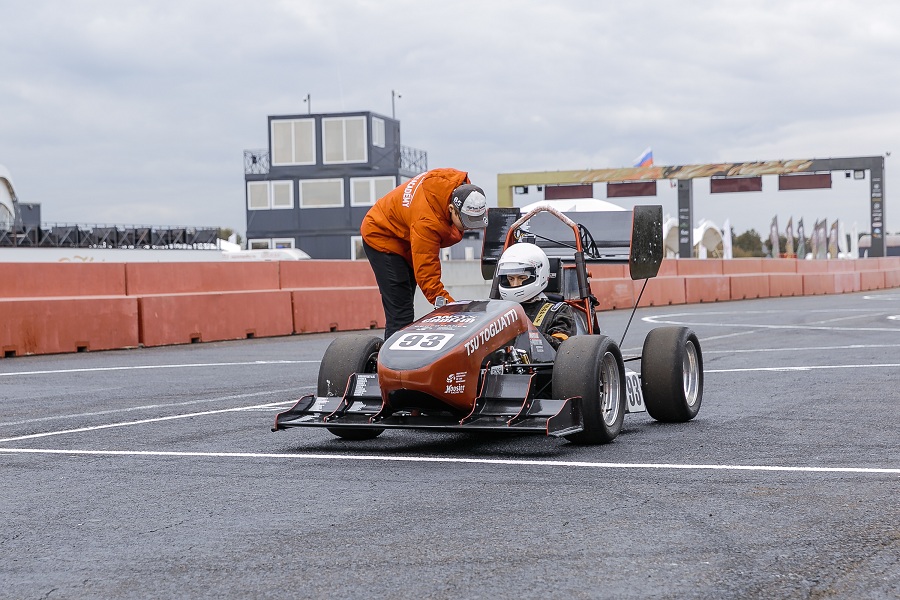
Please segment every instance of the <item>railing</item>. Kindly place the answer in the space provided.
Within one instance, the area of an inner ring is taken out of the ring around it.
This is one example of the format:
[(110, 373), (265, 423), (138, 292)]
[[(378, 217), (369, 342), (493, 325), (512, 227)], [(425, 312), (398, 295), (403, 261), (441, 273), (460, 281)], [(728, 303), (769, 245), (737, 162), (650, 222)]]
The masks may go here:
[(416, 174), (424, 172), (428, 170), (428, 165), (427, 152), (411, 147), (400, 145), (400, 163), (399, 167), (401, 171), (408, 171)]
[(40, 226), (28, 225), (10, 229), (0, 229), (0, 247), (65, 248), (175, 249), (217, 249), (218, 229), (210, 227), (173, 227), (94, 225), (44, 224)]
[(244, 150), (244, 160), (245, 174), (265, 174), (269, 173), (270, 167), (270, 158), (269, 151), (265, 149), (259, 149), (255, 150)]
[[(400, 161), (398, 166), (400, 171), (409, 172), (416, 174), (424, 172), (428, 170), (428, 161), (427, 152), (414, 148), (400, 145)], [(252, 150), (244, 150), (244, 164), (245, 174), (257, 174), (264, 175), (269, 173), (271, 165), (269, 151), (265, 149), (256, 149)]]

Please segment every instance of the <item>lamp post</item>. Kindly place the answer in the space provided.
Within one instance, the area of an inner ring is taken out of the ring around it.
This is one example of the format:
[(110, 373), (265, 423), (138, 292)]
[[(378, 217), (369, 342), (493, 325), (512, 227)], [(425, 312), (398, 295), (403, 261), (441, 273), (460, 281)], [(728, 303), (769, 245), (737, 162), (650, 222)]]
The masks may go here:
[(396, 90), (392, 90), (392, 118), (396, 119), (395, 106), (395, 98), (401, 98), (402, 96)]
[(308, 114), (311, 114), (311, 95), (309, 94), (308, 93), (303, 101), (305, 103), (307, 103), (308, 107)]

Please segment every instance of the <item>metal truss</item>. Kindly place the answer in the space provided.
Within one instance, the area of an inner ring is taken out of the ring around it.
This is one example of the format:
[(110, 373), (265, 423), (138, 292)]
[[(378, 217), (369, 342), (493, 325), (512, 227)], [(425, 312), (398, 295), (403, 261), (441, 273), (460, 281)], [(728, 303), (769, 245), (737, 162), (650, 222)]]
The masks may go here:
[(0, 247), (96, 248), (147, 249), (217, 249), (218, 228), (176, 227), (98, 226), (45, 224), (39, 227), (32, 225), (0, 230)]
[(400, 148), (400, 170), (410, 172), (417, 174), (428, 170), (428, 163), (427, 152), (419, 149), (401, 145)]
[(268, 174), (270, 169), (270, 158), (269, 151), (264, 149), (258, 149), (256, 150), (244, 150), (244, 162), (245, 174)]

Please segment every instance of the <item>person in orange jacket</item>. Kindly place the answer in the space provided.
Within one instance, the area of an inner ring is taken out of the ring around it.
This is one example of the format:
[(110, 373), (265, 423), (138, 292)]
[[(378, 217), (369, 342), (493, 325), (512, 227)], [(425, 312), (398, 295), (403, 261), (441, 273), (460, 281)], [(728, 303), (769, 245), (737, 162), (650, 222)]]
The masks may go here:
[(386, 320), (385, 339), (414, 321), (414, 295), (417, 284), (430, 304), (437, 304), (439, 297), (450, 303), (453, 299), (441, 281), (440, 249), (454, 245), (461, 240), (464, 230), (486, 228), (488, 220), (485, 194), (481, 188), (470, 183), (467, 172), (447, 168), (426, 171), (397, 187), (376, 202), (362, 219), (361, 230), (364, 249), (371, 265), (380, 291)]

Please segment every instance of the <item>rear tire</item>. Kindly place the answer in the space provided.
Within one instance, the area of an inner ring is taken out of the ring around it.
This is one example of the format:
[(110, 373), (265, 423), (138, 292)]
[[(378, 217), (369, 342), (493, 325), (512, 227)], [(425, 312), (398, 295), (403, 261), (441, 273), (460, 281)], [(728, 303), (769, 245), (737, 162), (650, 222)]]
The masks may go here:
[[(321, 361), (318, 377), (317, 388), (317, 396), (343, 396), (350, 376), (354, 373), (377, 373), (377, 355), (384, 341), (380, 338), (368, 335), (349, 335), (336, 338), (328, 347)], [(375, 438), (385, 430), (373, 427), (348, 429), (338, 428), (327, 428), (333, 434), (346, 440), (366, 440)]]
[(553, 398), (562, 399), (577, 396), (582, 397), (582, 410), (584, 422), (584, 431), (566, 436), (569, 441), (580, 444), (599, 444), (611, 442), (621, 431), (626, 410), (624, 389), (625, 375), (624, 365), (620, 350), (614, 341), (603, 335), (585, 335), (568, 338), (559, 348), (553, 370)]
[(703, 382), (703, 362), (699, 341), (695, 333), (687, 327), (661, 327), (651, 330), (644, 342), (641, 363), (641, 382), (644, 399), (648, 414), (653, 418), (662, 422), (686, 422), (694, 418), (698, 413), (702, 402)]

